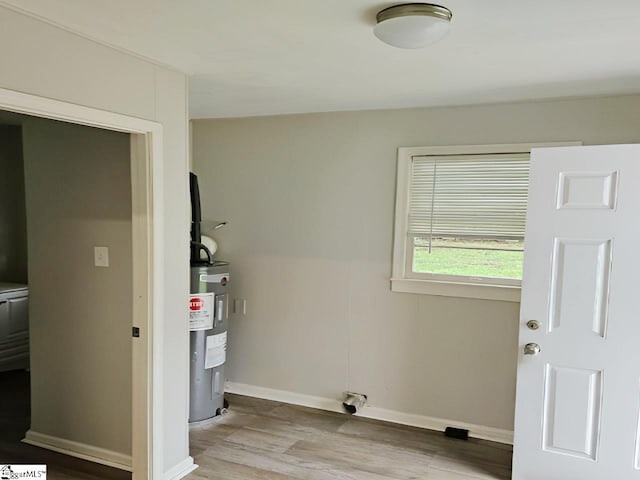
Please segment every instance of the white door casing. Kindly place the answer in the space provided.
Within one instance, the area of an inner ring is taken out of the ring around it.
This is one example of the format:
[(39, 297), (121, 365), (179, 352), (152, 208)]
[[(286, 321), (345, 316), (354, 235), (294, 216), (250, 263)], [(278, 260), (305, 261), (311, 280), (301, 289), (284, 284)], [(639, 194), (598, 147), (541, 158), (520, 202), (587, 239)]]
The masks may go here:
[[(640, 144), (536, 149), (532, 151), (520, 322), (513, 474), (513, 480), (627, 480), (640, 479), (640, 349), (637, 344), (640, 334), (640, 292), (634, 279), (640, 265)], [(525, 344), (539, 344), (539, 354), (525, 355)], [(526, 326), (530, 320), (539, 321), (538, 330)]]
[[(163, 128), (160, 123), (88, 107), (0, 88), (0, 109), (50, 119), (122, 132), (131, 134), (132, 229), (133, 297), (132, 326), (140, 327), (140, 337), (132, 339), (132, 462), (133, 480), (149, 480), (163, 477), (163, 441), (162, 382), (163, 372), (162, 353), (163, 329), (164, 269), (163, 219), (164, 213), (163, 164)], [(96, 457), (92, 461), (108, 464), (104, 459)], [(77, 453), (70, 450), (64, 452), (70, 455)]]

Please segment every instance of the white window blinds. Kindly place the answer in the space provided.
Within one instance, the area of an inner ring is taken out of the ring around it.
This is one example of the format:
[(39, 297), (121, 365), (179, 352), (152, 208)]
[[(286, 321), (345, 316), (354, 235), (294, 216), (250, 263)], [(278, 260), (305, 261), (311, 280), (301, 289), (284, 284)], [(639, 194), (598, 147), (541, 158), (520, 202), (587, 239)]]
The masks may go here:
[(429, 156), (412, 156), (409, 208), (409, 235), (415, 237), (472, 238), (522, 240), (524, 236), (530, 153), (500, 154)]

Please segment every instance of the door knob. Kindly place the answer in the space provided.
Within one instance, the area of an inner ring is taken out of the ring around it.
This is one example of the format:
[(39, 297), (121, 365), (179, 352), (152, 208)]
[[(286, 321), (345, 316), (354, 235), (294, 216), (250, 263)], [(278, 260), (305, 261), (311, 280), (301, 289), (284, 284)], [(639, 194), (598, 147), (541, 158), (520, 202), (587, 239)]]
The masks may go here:
[(541, 349), (539, 345), (535, 343), (527, 343), (524, 347), (524, 354), (527, 355), (536, 355), (540, 353)]
[(537, 330), (539, 329), (541, 325), (539, 321), (535, 320), (529, 320), (526, 324), (527, 327), (531, 330)]

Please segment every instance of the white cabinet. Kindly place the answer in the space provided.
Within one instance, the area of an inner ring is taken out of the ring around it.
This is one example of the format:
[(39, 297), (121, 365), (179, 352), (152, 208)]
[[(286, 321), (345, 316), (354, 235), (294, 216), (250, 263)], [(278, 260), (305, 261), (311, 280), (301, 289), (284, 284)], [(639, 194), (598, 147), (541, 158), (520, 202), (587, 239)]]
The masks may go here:
[(0, 371), (4, 371), (29, 368), (29, 340), (28, 317), (28, 289), (27, 285), (0, 283)]

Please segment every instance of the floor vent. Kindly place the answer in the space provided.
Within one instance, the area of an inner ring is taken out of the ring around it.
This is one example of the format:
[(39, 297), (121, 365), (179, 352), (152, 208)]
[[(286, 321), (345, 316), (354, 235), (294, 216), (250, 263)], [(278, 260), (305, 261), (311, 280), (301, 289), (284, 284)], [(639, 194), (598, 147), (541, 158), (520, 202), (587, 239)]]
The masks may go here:
[(457, 439), (464, 440), (468, 440), (469, 436), (469, 430), (451, 427), (446, 427), (444, 432), (445, 436)]

